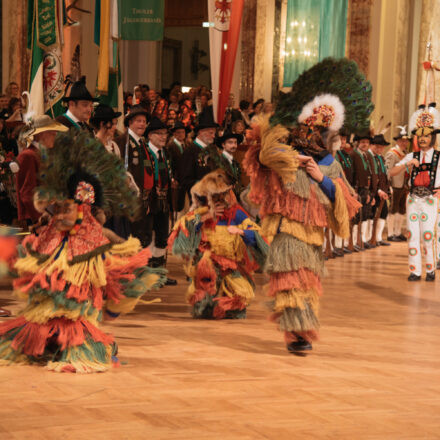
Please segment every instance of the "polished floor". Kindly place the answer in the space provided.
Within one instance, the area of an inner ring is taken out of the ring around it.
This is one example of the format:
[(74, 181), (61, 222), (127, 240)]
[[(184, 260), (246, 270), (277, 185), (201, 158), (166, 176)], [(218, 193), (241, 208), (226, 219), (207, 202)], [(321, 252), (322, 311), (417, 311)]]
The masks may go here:
[[(171, 258), (170, 269), (179, 278), (179, 286), (155, 292), (163, 299), (161, 304), (140, 305), (135, 312), (105, 327), (118, 338), (122, 367), (105, 374), (83, 375), (50, 373), (39, 367), (0, 367), (0, 439), (94, 439), (240, 440), (341, 439), (440, 439), (440, 281), (411, 283), (406, 280), (406, 244), (395, 244), (388, 248), (375, 249), (329, 262), (321, 313), (322, 325), (321, 340), (308, 357), (296, 357), (286, 352), (281, 335), (267, 319), (262, 274), (258, 278), (257, 297), (244, 321), (195, 321), (190, 318), (184, 300), (185, 281), (178, 261)], [(4, 285), (0, 295), (0, 304), (17, 312), (19, 307)]]

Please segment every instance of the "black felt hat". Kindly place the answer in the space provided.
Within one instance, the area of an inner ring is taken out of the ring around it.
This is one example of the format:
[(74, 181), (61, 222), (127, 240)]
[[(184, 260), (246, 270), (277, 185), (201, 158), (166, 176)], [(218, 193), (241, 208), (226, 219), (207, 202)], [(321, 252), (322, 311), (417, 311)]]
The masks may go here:
[(125, 115), (124, 120), (125, 127), (126, 126), (128, 126), (129, 121), (136, 116), (140, 115), (144, 115), (148, 121), (149, 116), (147, 110), (142, 106), (138, 104), (131, 107), (129, 113)]
[(195, 128), (196, 133), (200, 130), (208, 128), (218, 128), (219, 126), (214, 120), (213, 114), (213, 110), (212, 106), (208, 106), (203, 110), (198, 119), (198, 122), (196, 127)]
[(122, 113), (120, 112), (115, 112), (112, 107), (109, 106), (105, 104), (99, 104), (95, 109), (90, 120), (91, 124), (92, 123), (100, 121), (111, 121), (116, 118), (120, 117)]
[(387, 146), (391, 145), (385, 139), (383, 134), (379, 134), (377, 135), (376, 135), (372, 138), (371, 143), (375, 145)]
[(371, 138), (370, 134), (366, 134), (364, 135), (360, 134), (356, 134), (354, 138), (355, 143), (356, 142), (360, 142), (358, 141), (365, 139), (370, 141), (370, 143), (372, 142), (372, 138)]
[(86, 101), (99, 102), (99, 99), (92, 96), (88, 90), (86, 86), (86, 78), (84, 75), (80, 80), (73, 83), (68, 91), (69, 95), (62, 98), (63, 102), (75, 101), (82, 100)]
[(146, 136), (150, 133), (154, 131), (162, 130), (164, 129), (168, 131), (168, 128), (166, 124), (162, 122), (159, 118), (155, 117), (153, 117), (147, 127), (144, 135)]
[(223, 135), (220, 137), (216, 138), (215, 144), (220, 148), (223, 148), (222, 144), (227, 140), (233, 138), (237, 140), (237, 144), (238, 144), (242, 143), (243, 139), (243, 135), (239, 134), (232, 133), (231, 131), (225, 131)]
[(180, 121), (176, 121), (173, 127), (170, 129), (171, 133), (174, 133), (176, 130), (183, 129), (187, 132), (185, 133), (187, 133), (191, 131), (191, 129), (187, 127)]

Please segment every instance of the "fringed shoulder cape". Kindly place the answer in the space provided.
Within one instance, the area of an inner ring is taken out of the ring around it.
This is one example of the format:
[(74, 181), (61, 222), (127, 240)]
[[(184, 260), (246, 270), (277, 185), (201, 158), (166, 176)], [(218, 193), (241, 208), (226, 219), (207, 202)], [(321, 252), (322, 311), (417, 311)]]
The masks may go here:
[(290, 146), (282, 144), (280, 140), (288, 134), (286, 129), (281, 126), (270, 127), (268, 120), (264, 120), (253, 130), (257, 143), (249, 148), (244, 159), (243, 166), (250, 178), (249, 200), (260, 206), (260, 213), (262, 234), (269, 239), (271, 245), (264, 270), (270, 275), (269, 294), (273, 299), (273, 319), (278, 322), (281, 330), (286, 332), (286, 336), (292, 332), (310, 341), (317, 338), (319, 325), (318, 317), (319, 297), (322, 293), (321, 279), (324, 269), (322, 246), (324, 239), (324, 228), (330, 228), (339, 236), (345, 238), (350, 234), (350, 220), (361, 206), (353, 196), (353, 191), (344, 178), (342, 170), (338, 162), (334, 160), (325, 161), (329, 165), (320, 165), (321, 171), (330, 179), (334, 186), (334, 201), (332, 202), (316, 182), (311, 179), (304, 170), (298, 167), (297, 154)]
[(145, 292), (162, 284), (164, 275), (161, 270), (146, 267), (151, 254), (148, 249), (142, 249), (138, 240), (131, 237), (123, 243), (113, 245), (104, 237), (101, 226), (91, 214), (89, 206), (84, 206), (84, 219), (75, 236), (60, 232), (54, 227), (54, 220), (37, 235), (31, 235), (23, 242), (24, 253), (14, 265), (18, 276), (14, 282), (14, 292), (25, 301), (26, 305), (17, 318), (0, 324), (0, 364), (18, 363), (23, 364), (39, 363), (54, 371), (86, 373), (107, 370), (116, 362), (116, 345), (112, 336), (97, 328), (103, 319), (116, 317), (121, 313), (129, 313)]
[[(194, 318), (216, 319), (231, 318), (245, 318), (246, 308), (254, 296), (253, 272), (263, 265), (268, 249), (268, 245), (261, 235), (259, 226), (252, 221), (240, 206), (236, 204), (225, 211), (223, 216), (214, 220), (210, 214), (207, 207), (198, 208), (184, 216), (177, 222), (169, 239), (169, 247), (174, 254), (182, 256), (186, 261), (185, 268), (187, 275), (191, 280), (186, 296), (187, 300), (192, 306), (192, 314)], [(243, 231), (243, 235), (229, 233), (228, 228), (229, 224), (235, 226)]]

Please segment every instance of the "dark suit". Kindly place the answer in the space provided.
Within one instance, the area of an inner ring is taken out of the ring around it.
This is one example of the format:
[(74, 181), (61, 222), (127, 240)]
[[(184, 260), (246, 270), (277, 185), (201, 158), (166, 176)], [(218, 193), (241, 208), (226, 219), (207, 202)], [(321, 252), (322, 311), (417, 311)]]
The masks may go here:
[[(155, 233), (155, 246), (163, 250), (167, 245), (169, 220), (169, 210), (171, 199), (171, 186), (172, 170), (166, 160), (166, 152), (163, 151), (165, 158), (165, 163), (162, 162), (161, 170), (163, 171), (161, 180), (162, 186), (158, 191), (158, 182), (151, 176), (154, 181), (151, 188), (145, 190), (145, 169), (149, 174), (154, 173), (155, 162), (147, 147), (147, 143), (144, 138), (141, 138), (139, 143), (131, 136), (127, 133), (115, 139), (120, 149), (122, 159), (128, 166), (128, 171), (132, 174), (135, 181), (140, 190), (141, 204), (142, 207), (139, 219), (131, 224), (131, 229), (133, 233), (141, 242), (144, 247), (150, 246), (152, 240), (153, 230)], [(127, 138), (128, 140), (128, 151), (127, 148)]]
[(59, 116), (54, 120), (64, 125), (70, 129), (75, 127), (79, 130), (83, 130), (89, 132), (93, 137), (94, 135), (93, 129), (88, 125), (89, 124), (83, 122), (83, 123), (80, 122), (76, 123), (70, 119), (64, 114)]
[(181, 180), (182, 191), (188, 193), (190, 197), (190, 191), (193, 185), (200, 180), (212, 170), (209, 163), (209, 152), (208, 147), (203, 148), (193, 142), (184, 151), (180, 166), (179, 173)]
[(180, 171), (183, 154), (186, 147), (185, 144), (180, 147), (175, 143), (173, 137), (168, 143), (166, 147), (167, 154), (170, 161), (174, 179), (179, 183), (178, 187), (172, 189), (172, 199), (173, 211), (177, 212), (181, 211), (184, 207), (185, 201), (185, 191), (180, 188), (182, 188)]

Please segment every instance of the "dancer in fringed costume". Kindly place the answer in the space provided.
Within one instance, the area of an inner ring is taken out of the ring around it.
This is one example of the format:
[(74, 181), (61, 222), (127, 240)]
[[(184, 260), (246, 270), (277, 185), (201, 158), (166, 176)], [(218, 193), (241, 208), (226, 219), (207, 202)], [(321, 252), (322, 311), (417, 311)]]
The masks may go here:
[(186, 296), (188, 301), (192, 306), (192, 314), (194, 318), (211, 319), (234, 319), (245, 318), (247, 307), (254, 295), (253, 271), (263, 266), (268, 246), (260, 234), (260, 228), (251, 220), (236, 200), (226, 173), (219, 169), (208, 174), (192, 187), (191, 193), (193, 205), (189, 212), (177, 222), (169, 239), (169, 246), (173, 254), (182, 256), (187, 262), (185, 266), (187, 274), (191, 281)]
[[(319, 298), (322, 292), (321, 280), (324, 270), (322, 247), (324, 236), (324, 228), (329, 228), (341, 238), (348, 238), (350, 221), (361, 206), (354, 197), (340, 165), (327, 150), (333, 135), (344, 126), (347, 131), (354, 132), (369, 128), (368, 117), (372, 110), (370, 85), (352, 61), (327, 59), (302, 74), (294, 84), (290, 93), (282, 96), (272, 121), (262, 119), (253, 127), (257, 143), (249, 148), (245, 158), (244, 167), (251, 180), (250, 200), (260, 205), (260, 215), (262, 219), (262, 234), (270, 240), (271, 244), (265, 267), (270, 276), (269, 294), (273, 299), (273, 318), (285, 334), (288, 350), (296, 354), (312, 349), (312, 342), (318, 338), (319, 322), (318, 318)], [(293, 147), (281, 143), (288, 132), (287, 127), (302, 125), (302, 130), (294, 130), (300, 134), (305, 130), (306, 136), (292, 134)]]
[(49, 223), (38, 228), (38, 235), (32, 234), (23, 241), (25, 253), (14, 265), (18, 276), (14, 283), (15, 293), (26, 301), (26, 306), (16, 319), (0, 324), (0, 363), (4, 365), (15, 363), (24, 364), (38, 363), (53, 371), (86, 373), (105, 371), (117, 362), (114, 338), (98, 328), (100, 322), (131, 311), (144, 293), (162, 282), (162, 273), (147, 266), (150, 255), (147, 249), (142, 250), (139, 241), (133, 238), (123, 241), (113, 233), (105, 230), (92, 214), (96, 207), (108, 213), (134, 215), (137, 206), (136, 196), (129, 187), (123, 164), (116, 156), (109, 154), (101, 144), (84, 133), (73, 132), (56, 137), (54, 149), (41, 151), (42, 166), (40, 175), (41, 185), (36, 191), (36, 207), (50, 212)]

